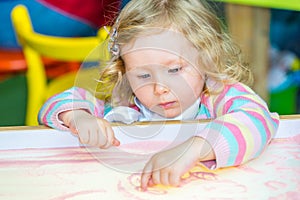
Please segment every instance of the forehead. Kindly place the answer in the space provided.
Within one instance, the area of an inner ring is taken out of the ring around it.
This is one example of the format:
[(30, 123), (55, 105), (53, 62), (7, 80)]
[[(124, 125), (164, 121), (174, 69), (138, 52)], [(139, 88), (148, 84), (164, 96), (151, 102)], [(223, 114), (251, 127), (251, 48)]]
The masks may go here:
[(139, 36), (134, 40), (126, 44), (121, 47), (121, 55), (125, 62), (127, 64), (140, 61), (143, 62), (163, 64), (166, 62), (172, 62), (172, 60), (179, 60), (179, 58), (183, 59), (189, 62), (193, 62), (197, 56), (197, 51), (194, 47), (181, 33), (168, 29), (158, 29), (152, 30), (152, 29)]
[(165, 51), (158, 49), (143, 49), (141, 50), (133, 51), (123, 56), (123, 59), (125, 63), (127, 71), (128, 70), (129, 70), (136, 67), (151, 66), (168, 66), (182, 61), (179, 55), (175, 55), (174, 53)]

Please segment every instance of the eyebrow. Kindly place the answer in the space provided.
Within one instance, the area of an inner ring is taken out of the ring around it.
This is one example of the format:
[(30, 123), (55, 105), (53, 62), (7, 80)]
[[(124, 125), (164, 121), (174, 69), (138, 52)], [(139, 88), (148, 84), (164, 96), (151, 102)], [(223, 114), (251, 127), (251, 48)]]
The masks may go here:
[[(162, 63), (162, 64), (167, 66), (170, 65), (177, 63), (184, 63), (185, 62), (183, 58), (179, 56), (176, 55), (176, 58), (173, 58), (167, 59), (163, 62)], [(146, 64), (145, 66), (147, 66)]]
[[(184, 63), (188, 62), (184, 60), (181, 56), (174, 54), (174, 57), (168, 58), (163, 62), (162, 61), (162, 65), (166, 66), (171, 65), (177, 63)], [(158, 64), (156, 63), (148, 63), (150, 64), (140, 65), (130, 65), (124, 66), (130, 70), (135, 67), (146, 67), (154, 64)], [(124, 63), (125, 65), (125, 62)]]

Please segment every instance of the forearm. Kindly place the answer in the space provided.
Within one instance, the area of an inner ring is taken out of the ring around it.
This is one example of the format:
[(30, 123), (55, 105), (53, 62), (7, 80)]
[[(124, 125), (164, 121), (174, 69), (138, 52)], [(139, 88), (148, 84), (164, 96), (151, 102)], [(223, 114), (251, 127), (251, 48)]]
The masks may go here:
[(252, 113), (242, 112), (241, 113), (237, 112), (226, 115), (219, 117), (212, 121), (201, 131), (197, 135), (205, 139), (212, 147), (216, 157), (216, 166), (217, 168), (221, 167), (236, 166), (244, 163), (259, 156), (268, 144), (277, 130), (278, 124), (275, 119), (269, 118), (263, 115), (257, 118), (259, 116)]
[(216, 156), (216, 167), (223, 167), (240, 165), (260, 155), (273, 137), (277, 130), (279, 122), (279, 118), (278, 114), (269, 112), (267, 104), (248, 87), (240, 83), (232, 85), (226, 85), (223, 92), (219, 94), (208, 96), (204, 96), (202, 99), (203, 104), (201, 107), (203, 112), (199, 112), (199, 116), (203, 117), (204, 114), (212, 119), (203, 130), (199, 131), (196, 135), (205, 139), (213, 148)]
[(191, 138), (187, 141), (193, 145), (190, 147), (195, 149), (193, 150), (198, 156), (198, 161), (203, 161), (214, 160), (216, 159), (214, 151), (212, 147), (205, 139), (201, 137), (196, 136)]
[(52, 97), (45, 102), (39, 113), (38, 119), (40, 124), (46, 125), (56, 129), (65, 130), (69, 129), (65, 126), (64, 126), (62, 122), (59, 118), (59, 115), (64, 112), (74, 110), (82, 109), (87, 111), (93, 115), (99, 117), (103, 117), (104, 109), (104, 102), (97, 99), (88, 92), (83, 89), (79, 88), (72, 88)]

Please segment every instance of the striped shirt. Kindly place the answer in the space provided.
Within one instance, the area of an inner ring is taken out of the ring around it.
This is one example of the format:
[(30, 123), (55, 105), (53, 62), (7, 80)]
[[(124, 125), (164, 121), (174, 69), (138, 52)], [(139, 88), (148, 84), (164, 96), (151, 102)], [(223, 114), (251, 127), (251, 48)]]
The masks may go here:
[[(226, 85), (220, 93), (214, 94), (202, 94), (199, 109), (195, 119), (212, 119), (205, 127), (204, 129), (199, 131), (196, 135), (205, 139), (212, 147), (216, 156), (216, 168), (234, 166), (242, 164), (259, 156), (267, 146), (278, 129), (279, 121), (279, 117), (277, 113), (271, 113), (268, 109), (267, 104), (247, 86), (241, 83), (237, 83), (230, 85)], [(58, 118), (59, 113), (70, 110), (77, 109), (85, 109), (93, 115), (102, 118), (111, 108), (107, 107), (103, 101), (96, 98), (88, 91), (78, 87), (74, 87), (48, 99), (41, 109), (38, 118), (40, 123), (56, 129), (69, 131)]]

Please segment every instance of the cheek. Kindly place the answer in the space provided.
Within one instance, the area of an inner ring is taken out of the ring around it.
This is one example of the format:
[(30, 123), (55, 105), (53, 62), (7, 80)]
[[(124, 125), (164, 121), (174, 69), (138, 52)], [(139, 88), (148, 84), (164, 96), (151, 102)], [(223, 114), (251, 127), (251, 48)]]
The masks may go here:
[(184, 110), (192, 105), (200, 96), (203, 90), (204, 82), (202, 78), (193, 76), (194, 77), (189, 76), (187, 80), (186, 78), (186, 85), (179, 90), (177, 90), (176, 95), (180, 102), (182, 109)]
[(204, 79), (201, 79), (203, 78), (199, 76), (194, 79), (192, 81), (191, 79), (190, 86), (192, 88), (193, 92), (196, 97), (199, 97), (203, 90), (204, 86)]
[(194, 75), (188, 74), (182, 77), (184, 78), (179, 82), (177, 84), (178, 87), (175, 89), (175, 93), (176, 93), (178, 97), (185, 99), (191, 98), (189, 99), (192, 101), (193, 101), (199, 97), (203, 89), (204, 83), (204, 82), (201, 76), (199, 75)]
[(145, 86), (137, 88), (133, 91), (136, 97), (140, 100), (142, 104), (148, 107), (151, 107), (152, 101), (154, 97), (153, 92), (152, 93), (153, 89), (149, 84), (149, 86)]

